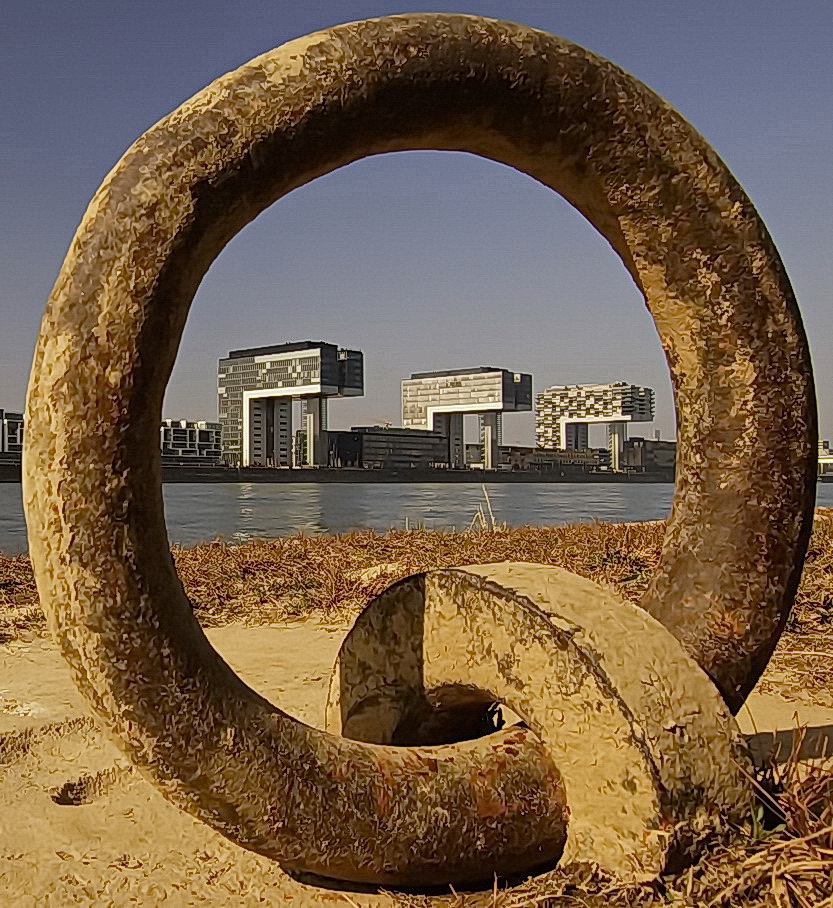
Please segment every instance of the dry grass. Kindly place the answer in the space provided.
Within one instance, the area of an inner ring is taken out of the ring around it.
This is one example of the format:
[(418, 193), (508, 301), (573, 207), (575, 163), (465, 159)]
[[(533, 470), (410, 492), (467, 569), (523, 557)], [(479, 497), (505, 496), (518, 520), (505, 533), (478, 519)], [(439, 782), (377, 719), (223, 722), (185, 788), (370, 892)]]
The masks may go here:
[[(516, 560), (555, 564), (612, 587), (626, 598), (637, 602), (647, 587), (658, 562), (664, 530), (663, 522), (636, 524), (586, 524), (557, 527), (487, 528), (474, 531), (392, 530), (384, 534), (360, 531), (334, 536), (297, 535), (233, 546), (217, 541), (189, 548), (172, 548), (177, 568), (198, 619), (206, 626), (237, 622), (257, 625), (314, 616), (350, 616), (399, 576), (427, 569), (469, 563)], [(773, 665), (795, 674), (805, 688), (822, 689), (833, 680), (829, 640), (833, 617), (833, 519), (817, 519), (795, 607)], [(27, 556), (7, 557), (0, 554), (0, 643), (43, 632), (45, 626)]]
[(631, 525), (593, 524), (585, 526), (480, 530), (473, 532), (446, 532), (423, 530), (392, 530), (382, 535), (365, 530), (334, 536), (294, 536), (233, 547), (217, 542), (190, 549), (173, 550), (178, 570), (200, 620), (210, 623), (243, 620), (253, 623), (356, 611), (399, 576), (428, 569), (470, 563), (516, 560), (557, 564), (616, 587), (632, 598), (638, 598), (648, 581), (658, 558), (661, 531), (653, 524)]
[[(598, 523), (550, 528), (529, 527), (484, 529), (472, 532), (445, 532), (429, 530), (392, 530), (382, 535), (364, 530), (333, 536), (296, 535), (238, 545), (216, 541), (189, 548), (172, 548), (178, 572), (199, 620), (207, 626), (236, 622), (262, 624), (296, 618), (352, 614), (399, 576), (432, 568), (470, 563), (516, 560), (556, 564), (613, 586), (628, 598), (638, 599), (646, 587), (658, 559), (664, 525), (657, 523), (624, 525)], [(0, 643), (44, 627), (28, 557), (7, 557), (0, 554)]]
[[(592, 524), (549, 528), (483, 528), (475, 532), (393, 531), (383, 534), (364, 531), (334, 536), (294, 536), (233, 546), (217, 541), (187, 549), (173, 548), (177, 568), (198, 619), (206, 626), (233, 622), (264, 624), (311, 616), (342, 618), (354, 614), (374, 595), (405, 574), (449, 565), (508, 560), (556, 564), (612, 587), (636, 602), (648, 585), (659, 559), (665, 524)], [(581, 881), (555, 871), (525, 883), (484, 892), (428, 897), (389, 894), (390, 906), (462, 908), (602, 908), (666, 906), (833, 908), (833, 765), (808, 767), (793, 761), (765, 776), (764, 807), (737, 836), (714, 846), (695, 867), (647, 886), (618, 886), (591, 871)], [(833, 679), (833, 520), (819, 515), (810, 544), (796, 606), (773, 662), (805, 691), (831, 690)], [(41, 634), (45, 627), (27, 557), (0, 557), (0, 642)]]
[(41, 609), (30, 562), (27, 556), (23, 555), (9, 557), (0, 553), (0, 643), (42, 632), (45, 627), (45, 618)]
[(761, 791), (768, 809), (761, 808), (744, 830), (735, 831), (731, 838), (717, 844), (694, 866), (650, 884), (619, 885), (590, 869), (580, 878), (555, 871), (514, 886), (494, 886), (491, 891), (476, 893), (452, 893), (442, 896), (388, 894), (390, 907), (404, 908), (657, 908), (670, 905), (691, 908), (831, 908), (833, 904), (833, 764), (809, 766), (792, 759), (775, 774), (770, 771), (767, 787)]

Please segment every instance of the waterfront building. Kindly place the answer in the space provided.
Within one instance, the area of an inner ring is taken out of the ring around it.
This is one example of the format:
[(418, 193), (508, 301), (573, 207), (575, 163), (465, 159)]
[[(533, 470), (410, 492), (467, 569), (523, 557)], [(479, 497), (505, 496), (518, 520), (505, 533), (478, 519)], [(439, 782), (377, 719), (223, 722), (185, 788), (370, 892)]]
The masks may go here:
[(23, 413), (10, 411), (0, 408), (0, 455), (7, 455), (7, 459), (18, 459), (22, 456), (24, 421)]
[(623, 468), (633, 472), (663, 473), (673, 477), (676, 465), (676, 441), (665, 440), (636, 437), (631, 437), (624, 442), (621, 461)]
[(475, 368), (416, 373), (402, 382), (402, 418), (404, 427), (439, 433), (448, 439), (447, 466), (463, 468), (466, 464), (463, 420), (464, 414), (475, 414), (479, 417), (484, 469), (492, 469), (498, 467), (498, 449), (502, 442), (502, 413), (532, 410), (532, 375), (483, 366)]
[(628, 422), (652, 422), (654, 414), (654, 393), (652, 389), (621, 382), (603, 384), (553, 386), (536, 395), (536, 442), (539, 447), (566, 450), (582, 450), (588, 448), (588, 427), (592, 424), (607, 424), (611, 470), (618, 471), (622, 468), (621, 457), (627, 435)]
[(552, 473), (557, 472), (564, 476), (579, 473), (595, 473), (604, 463), (605, 458), (601, 454), (607, 454), (607, 450), (599, 451), (594, 451), (588, 448), (565, 450), (560, 450), (553, 448), (534, 448), (531, 453), (525, 459), (528, 464), (527, 469), (536, 470), (542, 473)]
[(830, 448), (830, 442), (827, 440), (819, 440), (818, 445), (818, 474), (823, 475), (833, 472), (833, 453)]
[[(221, 454), (220, 442), (221, 438), (221, 426), (217, 422), (164, 419), (160, 426), (160, 446), (163, 463), (187, 462), (192, 463), (211, 463), (219, 461)], [(7, 460), (19, 460), (22, 454), (24, 427), (24, 417), (22, 413), (0, 409), (0, 456)]]
[[(558, 472), (562, 475), (581, 473), (595, 472), (604, 461), (599, 451), (545, 449), (519, 445), (504, 445), (499, 448), (498, 457), (498, 469), (512, 472), (523, 471)], [(478, 444), (466, 444), (466, 453), (467, 463), (471, 468), (482, 468), (482, 447)], [(608, 454), (604, 449), (603, 454)]]
[(306, 341), (232, 351), (218, 362), (219, 417), (222, 428), (222, 456), (230, 465), (290, 467), (301, 465), (294, 452), (293, 401), (301, 400), (301, 419), (305, 448), (303, 462), (313, 466), (327, 465), (327, 406), (329, 397), (360, 396), (364, 393), (363, 355), (361, 351), (342, 348), (323, 342)]
[(328, 464), (333, 467), (352, 467), (368, 469), (422, 469), (447, 466), (448, 438), (432, 431), (385, 426), (352, 427), (349, 431), (328, 431)]
[(180, 461), (217, 463), (221, 457), (221, 425), (217, 422), (176, 420), (164, 419), (160, 428), (160, 441), (163, 464)]

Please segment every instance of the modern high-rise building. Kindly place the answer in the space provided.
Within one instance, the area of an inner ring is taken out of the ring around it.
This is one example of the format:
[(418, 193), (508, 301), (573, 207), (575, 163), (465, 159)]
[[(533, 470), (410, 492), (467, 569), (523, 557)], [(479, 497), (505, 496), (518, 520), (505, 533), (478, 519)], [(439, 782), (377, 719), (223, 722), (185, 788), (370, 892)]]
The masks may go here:
[(478, 367), (444, 371), (416, 373), (402, 383), (402, 415), (404, 427), (434, 431), (449, 438), (448, 464), (453, 467), (465, 466), (463, 418), (467, 413), (479, 415), (484, 468), (491, 469), (498, 466), (498, 449), (502, 442), (502, 414), (506, 412), (532, 410), (532, 375), (489, 367)]
[(608, 442), (611, 470), (618, 471), (621, 467), (620, 460), (629, 422), (651, 422), (654, 416), (654, 393), (652, 389), (620, 382), (605, 384), (576, 385), (551, 387), (536, 395), (536, 442), (539, 447), (564, 450), (588, 448), (588, 428), (590, 424), (605, 423), (608, 427)]
[(303, 460), (311, 466), (327, 465), (327, 403), (329, 397), (360, 396), (364, 393), (363, 355), (361, 351), (345, 349), (325, 342), (306, 341), (232, 351), (218, 363), (219, 420), (222, 426), (222, 456), (230, 465), (290, 467), (298, 465), (293, 442), (293, 400), (300, 399), (306, 450)]

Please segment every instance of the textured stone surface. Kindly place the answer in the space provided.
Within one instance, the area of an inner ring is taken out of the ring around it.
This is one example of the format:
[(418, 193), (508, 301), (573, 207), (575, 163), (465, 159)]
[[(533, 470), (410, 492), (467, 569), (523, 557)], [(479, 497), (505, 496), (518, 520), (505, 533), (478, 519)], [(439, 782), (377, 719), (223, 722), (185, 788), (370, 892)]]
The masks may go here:
[[(494, 700), (506, 704), (532, 728), (562, 773), (569, 815), (568, 837), (562, 861), (590, 861), (623, 879), (653, 879), (664, 869), (669, 855), (687, 847), (712, 824), (747, 820), (753, 799), (746, 781), (750, 769), (736, 725), (711, 681), (684, 651), (677, 639), (651, 616), (586, 579), (555, 567), (521, 563), (500, 563), (434, 571), (399, 582), (372, 601), (344, 640), (332, 678), (327, 713), (329, 731), (386, 745), (408, 737), (416, 743), (431, 743), (432, 730), (464, 721), (466, 704), (486, 706)], [(431, 721), (432, 705), (441, 721)]]
[[(108, 175), (84, 215), (50, 297), (38, 339), (29, 388), (23, 486), (30, 550), (44, 609), (80, 689), (126, 752), (168, 797), (245, 846), (324, 873), (389, 881), (456, 879), (517, 860), (522, 837), (540, 833), (541, 853), (554, 851), (559, 811), (543, 794), (555, 771), (540, 764), (518, 783), (518, 803), (535, 801), (540, 821), (479, 816), (467, 771), (492, 758), (483, 742), (452, 749), (442, 777), (424, 771), (424, 758), (342, 742), (298, 725), (241, 683), (208, 644), (189, 608), (168, 549), (162, 504), (158, 434), (162, 401), (191, 300), (203, 275), (226, 243), (259, 212), (293, 188), (367, 154), (422, 148), (470, 151), (517, 167), (563, 195), (604, 234), (646, 296), (671, 367), (680, 433), (677, 491), (660, 571), (644, 605), (680, 639), (736, 711), (764, 666), (789, 611), (809, 530), (814, 481), (815, 409), (807, 346), (789, 283), (769, 237), (748, 199), (707, 144), (671, 107), (618, 67), (567, 41), (517, 25), (466, 16), (422, 14), (350, 23), (291, 42), (218, 79), (140, 137)], [(385, 779), (407, 775), (390, 807)]]

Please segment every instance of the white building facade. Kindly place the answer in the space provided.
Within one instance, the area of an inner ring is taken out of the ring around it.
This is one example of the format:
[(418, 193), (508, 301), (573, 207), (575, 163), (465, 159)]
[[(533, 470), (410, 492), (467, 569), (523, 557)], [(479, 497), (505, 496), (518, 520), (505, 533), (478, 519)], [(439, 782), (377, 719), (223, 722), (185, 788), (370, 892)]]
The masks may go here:
[(627, 435), (627, 425), (632, 422), (651, 422), (654, 417), (654, 393), (652, 389), (621, 382), (602, 384), (553, 386), (536, 395), (536, 442), (539, 448), (556, 448), (562, 450), (580, 450), (588, 448), (588, 429), (591, 424), (607, 424), (611, 469), (618, 472), (621, 468), (621, 455)]
[(465, 452), (463, 418), (465, 414), (477, 414), (479, 418), (484, 469), (492, 469), (498, 467), (498, 449), (502, 442), (502, 416), (504, 412), (532, 410), (532, 375), (490, 367), (435, 372), (415, 373), (402, 382), (402, 418), (404, 427), (438, 432), (449, 439), (449, 467), (465, 467)]
[(300, 400), (303, 435), (305, 439), (304, 463), (313, 466), (326, 466), (327, 405), (329, 397), (362, 396), (364, 391), (363, 353), (322, 342), (305, 341), (294, 343), (232, 351), (218, 363), (219, 418), (222, 429), (222, 456), (230, 465), (287, 467), (300, 466), (295, 452), (293, 425), (293, 400)]

